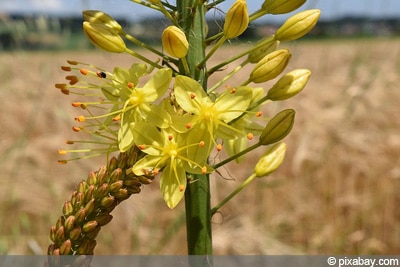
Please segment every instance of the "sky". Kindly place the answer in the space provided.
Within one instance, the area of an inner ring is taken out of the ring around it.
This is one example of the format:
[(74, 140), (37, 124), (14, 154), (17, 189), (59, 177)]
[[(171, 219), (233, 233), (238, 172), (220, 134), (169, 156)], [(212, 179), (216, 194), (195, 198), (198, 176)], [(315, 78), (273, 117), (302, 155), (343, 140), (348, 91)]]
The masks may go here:
[[(40, 13), (45, 14), (80, 15), (82, 10), (87, 9), (95, 9), (104, 11), (116, 17), (125, 16), (133, 20), (142, 19), (157, 13), (127, 0), (0, 0), (0, 13), (5, 12)], [(366, 16), (374, 18), (391, 17), (400, 17), (400, 0), (308, 0), (300, 10), (315, 8), (321, 9), (321, 20), (327, 20), (339, 17), (348, 16)], [(218, 6), (220, 10), (214, 9), (210, 15), (213, 16), (221, 17), (221, 11), (226, 11), (235, 0), (227, 0)], [(250, 12), (256, 10), (261, 6), (262, 0), (247, 0), (248, 7)], [(266, 20), (277, 21), (286, 19), (288, 16), (271, 16), (266, 18)], [(169, 0), (169, 2), (174, 2), (174, 0)]]

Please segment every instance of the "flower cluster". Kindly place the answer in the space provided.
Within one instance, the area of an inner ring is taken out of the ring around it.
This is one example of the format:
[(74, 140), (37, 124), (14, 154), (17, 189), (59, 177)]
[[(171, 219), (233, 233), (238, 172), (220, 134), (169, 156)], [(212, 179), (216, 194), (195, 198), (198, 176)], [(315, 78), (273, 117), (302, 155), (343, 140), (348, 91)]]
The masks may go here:
[[(206, 77), (200, 84), (193, 74), (193, 66), (188, 66), (187, 57), (191, 48), (187, 34), (179, 25), (172, 6), (161, 1), (138, 1), (165, 14), (173, 25), (166, 28), (162, 36), (163, 49), (168, 55), (145, 44), (123, 31), (122, 27), (110, 16), (100, 11), (85, 11), (83, 29), (90, 42), (101, 49), (115, 53), (129, 53), (144, 63), (133, 63), (129, 69), (117, 67), (108, 71), (85, 63), (70, 61), (62, 69), (68, 72), (66, 83), (56, 84), (63, 94), (78, 95), (82, 99), (71, 104), (86, 113), (74, 119), (79, 123), (72, 130), (86, 132), (97, 137), (89, 142), (96, 144), (96, 149), (90, 148), (75, 152), (94, 151), (98, 153), (125, 152), (136, 146), (145, 155), (129, 167), (136, 176), (155, 176), (160, 174), (160, 187), (167, 206), (173, 208), (182, 200), (187, 184), (187, 174), (203, 174), (210, 173), (223, 164), (209, 165), (208, 159), (212, 151), (226, 150), (228, 157), (223, 163), (241, 158), (246, 153), (258, 147), (277, 143), (289, 133), (293, 125), (295, 112), (289, 108), (272, 117), (263, 115), (261, 106), (271, 101), (281, 101), (296, 95), (305, 87), (311, 72), (305, 69), (297, 69), (284, 74), (268, 91), (259, 85), (277, 77), (284, 71), (292, 56), (288, 49), (278, 49), (279, 43), (299, 38), (311, 30), (318, 20), (320, 10), (308, 10), (291, 17), (272, 35), (267, 37), (241, 53), (212, 67), (207, 66), (208, 60), (226, 40), (240, 36), (252, 21), (266, 14), (287, 13), (302, 5), (305, 1), (265, 1), (257, 12), (249, 15), (246, 0), (236, 0), (227, 12), (224, 26), (221, 33), (209, 38), (213, 46), (196, 67)], [(216, 84), (209, 86), (204, 83), (214, 72), (223, 70), (225, 66), (239, 59), (245, 60)], [(226, 86), (225, 82), (247, 64), (255, 64), (247, 79), (236, 85)], [(130, 41), (154, 53), (159, 59), (152, 61), (127, 47), (124, 40)], [(257, 165), (257, 176), (271, 173), (260, 169), (268, 165), (268, 170), (275, 170), (277, 164), (265, 163)], [(75, 150), (59, 150), (61, 155)], [(77, 142), (68, 140), (68, 145)]]

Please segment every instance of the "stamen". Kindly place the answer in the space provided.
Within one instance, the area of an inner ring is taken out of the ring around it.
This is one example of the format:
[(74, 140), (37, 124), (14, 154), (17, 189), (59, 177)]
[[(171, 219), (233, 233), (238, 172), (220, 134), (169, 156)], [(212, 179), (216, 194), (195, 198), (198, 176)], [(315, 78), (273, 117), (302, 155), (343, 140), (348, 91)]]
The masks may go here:
[(218, 150), (216, 151), (221, 151), (222, 149), (222, 144), (217, 144), (216, 149)]
[(254, 136), (253, 133), (248, 133), (247, 136), (248, 141), (249, 140), (253, 140)]
[(86, 69), (81, 68), (80, 71), (81, 74), (83, 75), (87, 75), (88, 74), (88, 70)]
[(152, 173), (153, 173), (153, 176), (155, 176), (159, 173), (159, 169), (157, 168), (155, 168)]
[(192, 124), (190, 123), (188, 123), (184, 126), (188, 129), (190, 129), (192, 126)]
[(84, 122), (85, 121), (85, 117), (82, 115), (81, 115), (77, 117), (76, 116), (75, 121), (80, 122)]
[(69, 66), (61, 66), (61, 69), (64, 71), (71, 71), (71, 67)]
[(55, 84), (55, 87), (62, 90), (65, 89), (66, 89), (66, 84)]
[(67, 164), (67, 160), (58, 160), (57, 162), (60, 164)]
[(81, 127), (75, 126), (71, 128), (73, 129), (72, 130), (75, 132), (80, 132), (81, 131)]
[(107, 76), (105, 72), (101, 71), (97, 71), (96, 73), (99, 78), (106, 78)]
[(199, 143), (199, 147), (204, 147), (205, 146), (205, 142), (204, 141), (200, 141)]
[(140, 145), (138, 145), (138, 147), (141, 151), (142, 150), (146, 148), (146, 145), (144, 144)]
[(201, 169), (201, 173), (204, 174), (208, 173), (207, 172), (207, 167), (205, 166), (204, 165)]
[(236, 93), (236, 88), (232, 88), (230, 91), (231, 95), (232, 94)]
[(168, 135), (168, 139), (170, 142), (173, 138), (173, 136), (172, 135)]
[(256, 112), (256, 117), (261, 117), (263, 113), (261, 111), (257, 111), (259, 112)]
[(66, 144), (71, 145), (75, 143), (75, 142), (71, 140), (67, 140), (66, 143)]
[(79, 102), (73, 102), (70, 104), (74, 107), (80, 107), (81, 105), (81, 103)]
[(197, 96), (193, 93), (191, 93), (190, 96), (191, 99), (193, 99)]
[(180, 192), (184, 191), (185, 188), (183, 184), (182, 183), (179, 187)]
[(134, 83), (133, 82), (129, 82), (128, 81), (127, 86), (132, 89), (133, 87), (134, 89)]
[(79, 62), (72, 60), (67, 60), (67, 63), (71, 65), (78, 65), (79, 63)]
[(121, 115), (118, 115), (112, 119), (114, 122), (119, 121), (121, 119)]
[(61, 150), (61, 149), (57, 151), (59, 155), (66, 155), (67, 153), (67, 151), (65, 150)]

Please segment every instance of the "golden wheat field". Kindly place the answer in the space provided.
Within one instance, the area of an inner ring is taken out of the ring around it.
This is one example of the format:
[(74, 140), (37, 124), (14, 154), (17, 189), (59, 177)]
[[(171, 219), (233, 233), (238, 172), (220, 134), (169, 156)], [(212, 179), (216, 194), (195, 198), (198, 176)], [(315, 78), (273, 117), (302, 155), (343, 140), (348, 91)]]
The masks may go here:
[[(288, 145), (287, 155), (283, 165), (273, 175), (255, 181), (213, 217), (213, 241), (215, 254), (398, 254), (400, 250), (400, 82), (400, 39), (369, 39), (365, 40), (322, 41), (295, 42), (289, 46), (293, 55), (287, 71), (296, 68), (308, 68), (312, 70), (312, 77), (306, 89), (299, 95), (288, 101), (269, 104), (268, 111), (272, 114), (284, 108), (294, 107), (297, 112), (294, 130), (285, 140)], [(117, 66), (129, 67), (134, 59), (128, 56), (107, 54), (97, 51), (46, 52), (20, 52), (0, 53), (0, 113), (2, 125), (0, 135), (0, 254), (45, 254), (49, 243), (49, 229), (61, 214), (61, 208), (80, 180), (85, 179), (89, 171), (96, 170), (105, 163), (105, 157), (76, 161), (63, 165), (57, 164), (57, 149), (65, 148), (64, 140), (80, 137), (70, 129), (77, 114), (70, 104), (75, 97), (62, 95), (53, 85), (58, 82), (63, 82), (65, 74), (59, 67), (68, 59), (89, 62), (110, 70)], [(183, 203), (173, 210), (168, 209), (161, 197), (157, 180), (152, 184), (142, 188), (142, 192), (119, 205), (113, 212), (114, 220), (100, 231), (96, 254), (186, 254), (186, 239)], [(234, 163), (222, 170), (220, 175), (212, 176), (212, 203), (217, 204), (250, 174), (258, 156), (263, 152), (261, 148), (241, 166)], [(233, 55), (248, 44), (227, 46), (211, 59), (216, 62)], [(232, 84), (246, 80), (246, 72), (228, 82)], [(210, 84), (223, 76), (219, 72)], [(273, 83), (264, 83), (267, 90)], [(221, 160), (217, 154), (212, 160)]]

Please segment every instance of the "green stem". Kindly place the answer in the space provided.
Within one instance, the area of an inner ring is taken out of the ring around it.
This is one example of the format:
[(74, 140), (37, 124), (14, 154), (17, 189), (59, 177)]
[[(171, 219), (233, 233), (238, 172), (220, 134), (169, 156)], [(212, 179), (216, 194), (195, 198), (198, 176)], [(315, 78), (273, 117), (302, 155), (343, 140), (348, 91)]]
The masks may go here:
[[(210, 202), (210, 193), (209, 174), (202, 175), (194, 174), (192, 182), (188, 183), (185, 193), (186, 219), (188, 255), (212, 255), (211, 209)], [(179, 14), (179, 22), (182, 29), (184, 29), (188, 37), (189, 45), (190, 49), (186, 58), (190, 72), (190, 76), (201, 83), (206, 92), (207, 79), (204, 66), (198, 67), (199, 62), (201, 62), (205, 56), (205, 47), (204, 43), (205, 37), (205, 1), (193, 0), (181, 0), (177, 2), (177, 10)], [(213, 262), (211, 258), (207, 261), (202, 260), (191, 262), (192, 266), (204, 266)], [(182, 66), (181, 73), (186, 72)]]
[(236, 195), (249, 184), (257, 177), (254, 173), (250, 176), (237, 188), (229, 195), (217, 205), (211, 210), (211, 215), (213, 215), (225, 204)]

